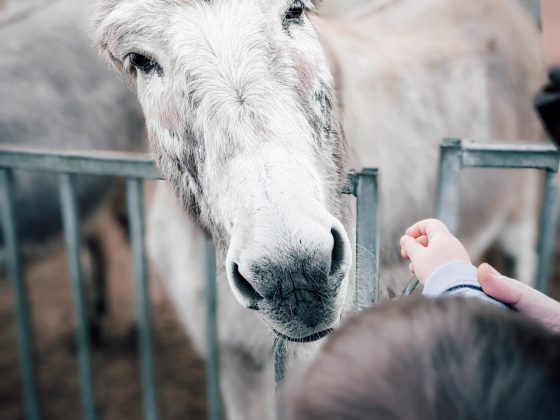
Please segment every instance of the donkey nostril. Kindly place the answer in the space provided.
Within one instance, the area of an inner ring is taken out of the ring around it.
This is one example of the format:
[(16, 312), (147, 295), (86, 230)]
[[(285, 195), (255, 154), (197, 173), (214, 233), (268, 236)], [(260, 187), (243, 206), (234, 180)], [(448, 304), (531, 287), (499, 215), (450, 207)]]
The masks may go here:
[(255, 289), (245, 278), (240, 272), (238, 264), (234, 263), (233, 265), (232, 276), (233, 282), (237, 289), (240, 294), (249, 301), (248, 308), (251, 309), (258, 309), (258, 301), (264, 299)]
[(345, 244), (343, 239), (340, 233), (337, 229), (333, 228), (330, 230), (334, 240), (333, 245), (331, 256), (331, 266), (329, 274), (331, 276), (335, 275), (341, 271), (342, 265), (345, 259)]

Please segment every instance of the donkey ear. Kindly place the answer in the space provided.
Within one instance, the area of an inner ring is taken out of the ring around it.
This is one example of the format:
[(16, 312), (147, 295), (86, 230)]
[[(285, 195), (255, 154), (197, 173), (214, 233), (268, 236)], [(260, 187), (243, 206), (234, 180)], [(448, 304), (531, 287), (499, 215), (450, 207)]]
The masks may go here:
[(117, 4), (121, 2), (123, 0), (94, 0), (94, 6), (96, 10), (101, 11), (105, 8), (110, 10), (110, 9), (114, 8)]
[(109, 34), (106, 25), (106, 19), (113, 10), (118, 2), (118, 0), (94, 0), (90, 8), (91, 12), (91, 16), (89, 20), (89, 30), (92, 40), (99, 51), (103, 54), (103, 50), (108, 49), (109, 41)]
[(91, 4), (90, 8), (92, 17), (91, 22), (96, 23), (104, 19), (118, 4), (122, 0), (94, 0)]

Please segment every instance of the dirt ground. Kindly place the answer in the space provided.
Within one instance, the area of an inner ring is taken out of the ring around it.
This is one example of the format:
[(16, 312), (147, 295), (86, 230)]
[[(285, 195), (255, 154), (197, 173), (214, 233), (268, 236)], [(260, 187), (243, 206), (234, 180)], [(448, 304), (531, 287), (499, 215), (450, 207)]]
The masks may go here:
[[(64, 251), (60, 251), (46, 260), (31, 266), (26, 273), (31, 306), (41, 403), (45, 419), (63, 420), (80, 418), (80, 403), (76, 361), (73, 349), (74, 317)], [(93, 348), (95, 390), (100, 418), (110, 420), (142, 419), (142, 404), (139, 380), (138, 357), (132, 328), (134, 324), (133, 291), (129, 253), (124, 232), (108, 214), (100, 220), (105, 244), (109, 252), (109, 287), (110, 303), (109, 312), (104, 322), (105, 337), (101, 346)], [(153, 318), (153, 336), (159, 409), (162, 419), (204, 419), (206, 415), (204, 363), (194, 352), (180, 326), (170, 303), (153, 275), (151, 281), (151, 295)], [(16, 342), (11, 288), (4, 275), (0, 280), (0, 420), (12, 420), (23, 419), (20, 376)], [(556, 264), (553, 296), (560, 299), (560, 264)]]

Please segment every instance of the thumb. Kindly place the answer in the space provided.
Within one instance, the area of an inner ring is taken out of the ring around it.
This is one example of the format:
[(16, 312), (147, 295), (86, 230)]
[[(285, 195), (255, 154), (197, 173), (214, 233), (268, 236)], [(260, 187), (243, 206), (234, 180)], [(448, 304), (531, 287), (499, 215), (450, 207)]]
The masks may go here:
[(412, 260), (420, 254), (425, 248), (418, 242), (412, 237), (405, 234), (400, 240), (400, 244), (403, 249), (408, 257)]
[(521, 282), (504, 276), (490, 265), (484, 262), (478, 269), (478, 279), (481, 286), (485, 293), (494, 298), (504, 303), (514, 306), (516, 306), (522, 298), (524, 286)]
[(478, 270), (478, 278), (484, 292), (498, 300), (510, 305), (526, 315), (540, 322), (553, 330), (560, 331), (560, 303), (527, 285), (516, 280), (504, 276), (499, 273), (488, 264), (482, 264)]

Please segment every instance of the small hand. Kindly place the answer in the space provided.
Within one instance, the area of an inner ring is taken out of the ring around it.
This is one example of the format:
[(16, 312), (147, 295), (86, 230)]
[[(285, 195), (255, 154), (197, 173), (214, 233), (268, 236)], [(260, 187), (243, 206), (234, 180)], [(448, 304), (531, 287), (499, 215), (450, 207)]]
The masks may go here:
[(485, 263), (478, 268), (478, 279), (481, 286), (485, 293), (494, 298), (511, 306), (525, 315), (538, 321), (551, 328), (560, 332), (560, 303), (527, 285), (521, 282), (502, 275), (491, 266)]
[(407, 229), (404, 236), (400, 239), (401, 251), (401, 255), (405, 258), (411, 261), (409, 269), (424, 284), (433, 272), (441, 266), (451, 262), (463, 261), (470, 263), (470, 258), (464, 247), (458, 239), (451, 234), (444, 223), (436, 219), (426, 219), (415, 224)]

